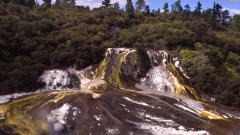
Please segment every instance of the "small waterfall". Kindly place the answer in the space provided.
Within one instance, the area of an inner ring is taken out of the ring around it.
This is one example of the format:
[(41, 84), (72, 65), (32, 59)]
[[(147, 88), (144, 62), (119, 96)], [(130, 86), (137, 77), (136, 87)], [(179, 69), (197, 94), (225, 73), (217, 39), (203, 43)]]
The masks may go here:
[(137, 83), (135, 86), (140, 89), (145, 90), (147, 89), (150, 90), (165, 92), (170, 92), (175, 93), (176, 90), (175, 89), (173, 84), (169, 81), (172, 76), (166, 67), (167, 67), (168, 56), (167, 52), (161, 51), (148, 50), (147, 52), (151, 63), (152, 68), (150, 69), (145, 78), (140, 79), (141, 81), (141, 83)]
[(151, 66), (154, 67), (152, 66), (164, 65), (166, 68), (167, 63), (168, 55), (166, 52), (162, 51), (156, 51), (151, 50), (147, 51), (147, 52), (149, 56), (149, 58), (151, 62)]
[(146, 76), (146, 78), (142, 78), (141, 80), (143, 81), (139, 84), (137, 83), (135, 86), (140, 89), (145, 90), (151, 90), (165, 92), (170, 92), (174, 93), (175, 91), (174, 85), (169, 81), (170, 75), (166, 70), (167, 69), (163, 66), (156, 66), (149, 70), (149, 71)]

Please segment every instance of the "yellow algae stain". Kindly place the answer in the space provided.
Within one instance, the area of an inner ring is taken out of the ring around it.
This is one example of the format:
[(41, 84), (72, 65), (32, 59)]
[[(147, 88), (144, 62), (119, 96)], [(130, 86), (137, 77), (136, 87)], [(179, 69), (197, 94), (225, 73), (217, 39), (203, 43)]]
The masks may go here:
[[(57, 103), (58, 102), (65, 97), (67, 93), (65, 92), (59, 92), (57, 96), (53, 99), (48, 102), (52, 102)], [(55, 94), (54, 92), (53, 94)]]
[(110, 56), (107, 55), (111, 55), (112, 52), (110, 48), (108, 49), (106, 50), (108, 51), (106, 51), (104, 60), (101, 62), (99, 66), (95, 71), (96, 75), (95, 73), (94, 78), (103, 78), (105, 76), (105, 72), (107, 68), (107, 66), (111, 59), (110, 60)]
[(96, 74), (95, 73), (94, 78), (100, 78), (104, 77), (106, 69), (107, 69), (107, 66), (111, 59), (109, 58), (111, 57), (107, 57), (107, 59), (106, 57), (102, 63), (101, 61), (99, 68), (98, 68), (95, 70)]
[(126, 60), (128, 55), (131, 53), (137, 51), (135, 50), (131, 50), (131, 51), (120, 53), (117, 58), (117, 59), (119, 62), (119, 63), (112, 71), (108, 78), (108, 82), (116, 87), (121, 88), (123, 88), (123, 85), (120, 78), (121, 68), (121, 67), (123, 63), (126, 64)]
[(100, 95), (102, 94), (93, 93), (92, 96), (95, 100), (96, 99), (102, 96)]
[(101, 89), (101, 90), (105, 89), (109, 87), (105, 81), (104, 83), (95, 85), (90, 88), (90, 90), (96, 90)]
[(199, 100), (200, 99), (196, 91), (195, 90), (195, 89), (188, 85), (184, 84), (184, 80), (177, 70), (175, 66), (173, 64), (169, 63), (168, 66), (169, 71), (170, 71), (174, 78), (174, 79), (172, 82), (170, 78), (170, 81), (175, 85), (176, 93), (179, 94), (183, 94), (187, 96), (188, 96), (186, 92), (189, 91), (193, 97), (194, 97)]
[(109, 76), (108, 79), (109, 83), (119, 88), (123, 88), (123, 86), (121, 82), (120, 77), (119, 75), (121, 71), (120, 66), (119, 68), (115, 68)]
[(45, 133), (49, 130), (47, 124), (39, 120), (34, 119), (34, 118), (26, 112), (30, 111), (33, 107), (37, 106), (50, 98), (48, 95), (49, 94), (35, 94), (37, 95), (32, 95), (25, 98), (18, 99), (13, 101), (10, 103), (4, 105), (0, 105), (0, 110), (3, 112), (5, 112), (5, 118), (1, 124), (4, 125), (5, 125), (15, 130), (13, 131), (22, 135), (30, 135), (47, 134)]
[(5, 118), (5, 116), (7, 108), (5, 105), (0, 105), (0, 120), (6, 119)]
[(198, 114), (200, 117), (204, 117), (212, 120), (219, 120), (219, 119), (223, 120), (224, 118), (216, 114), (209, 111), (203, 110), (204, 111), (199, 111)]
[(171, 75), (168, 79), (174, 86), (176, 90), (176, 94), (182, 95), (186, 95), (186, 92), (185, 87), (184, 87), (181, 85), (176, 77), (172, 75), (172, 73), (169, 74)]
[(59, 91), (50, 93), (49, 96), (51, 95), (56, 96), (54, 98), (48, 101), (41, 106), (42, 107), (50, 103), (57, 103), (58, 102), (67, 96), (76, 95), (74, 94), (83, 93), (80, 91), (76, 91), (70, 90), (72, 91)]
[(101, 97), (103, 95), (96, 93), (95, 93), (91, 90), (86, 91), (82, 92), (82, 94), (88, 94), (92, 95), (92, 98), (97, 99)]

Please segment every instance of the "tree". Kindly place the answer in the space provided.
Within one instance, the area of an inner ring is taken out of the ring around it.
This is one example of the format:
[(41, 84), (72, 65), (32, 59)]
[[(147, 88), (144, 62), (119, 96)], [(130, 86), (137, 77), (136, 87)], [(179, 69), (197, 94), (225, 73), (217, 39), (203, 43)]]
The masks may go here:
[(216, 16), (216, 4), (215, 1), (212, 9), (212, 15), (215, 20)]
[(145, 8), (145, 11), (147, 15), (150, 15), (150, 8), (148, 4)]
[(191, 11), (191, 9), (189, 5), (188, 4), (183, 7), (185, 7), (184, 11), (187, 13), (190, 13)]
[(217, 3), (216, 5), (215, 1), (213, 7), (212, 11), (212, 15), (214, 20), (218, 23), (222, 22), (221, 21), (222, 7), (221, 5)]
[(109, 8), (110, 4), (110, 0), (104, 0), (103, 2), (102, 0), (102, 5), (107, 8)]
[(44, 4), (43, 2), (43, 5), (49, 8), (50, 6), (51, 8), (51, 0), (43, 0)]
[(114, 5), (114, 9), (116, 10), (120, 10), (120, 7), (118, 2), (115, 2)]
[(221, 16), (222, 20), (222, 24), (224, 25), (228, 25), (231, 17), (230, 18), (229, 11), (228, 10), (224, 10), (222, 13), (222, 18)]
[(161, 13), (161, 11), (159, 7), (157, 11), (156, 11), (159, 16)]
[(167, 2), (165, 3), (163, 8), (164, 12), (165, 15), (169, 13), (169, 8), (168, 10), (169, 6)]
[(36, 4), (35, 0), (25, 0), (25, 6), (32, 8), (33, 8), (34, 4), (35, 6)]
[(216, 19), (217, 23), (220, 23), (221, 21), (222, 10), (222, 6), (221, 5), (217, 3), (216, 6)]
[(213, 10), (214, 9), (208, 8), (210, 9), (205, 10), (202, 12), (202, 16), (205, 22), (207, 22), (211, 25), (215, 27), (216, 23), (214, 18), (212, 14)]
[(233, 27), (238, 31), (240, 31), (240, 14), (235, 14), (233, 17)]
[(137, 6), (136, 7), (138, 12), (142, 12), (142, 11), (146, 5), (144, 4), (146, 4), (145, 0), (137, 0), (136, 3)]
[(188, 4), (184, 6), (185, 8), (183, 11), (183, 21), (188, 19), (189, 18), (191, 13), (191, 9), (189, 5)]
[(194, 13), (196, 16), (200, 16), (202, 12), (201, 13), (202, 7), (202, 3), (201, 5), (200, 0), (197, 4), (197, 7), (195, 7)]
[(75, 0), (70, 0), (69, 7), (75, 7), (76, 3)]
[(33, 8), (34, 5), (36, 5), (36, 1), (34, 0), (0, 0), (0, 4), (1, 2), (6, 3), (12, 3), (26, 6), (28, 7)]
[(127, 3), (125, 9), (126, 7), (126, 10), (127, 14), (130, 19), (133, 18), (134, 18), (135, 14), (134, 13), (134, 8), (132, 2), (132, 0), (127, 0)]
[(175, 13), (182, 13), (183, 9), (181, 5), (181, 0), (177, 0), (176, 3), (175, 1), (173, 5), (172, 3), (172, 12)]
[(59, 8), (63, 8), (74, 7), (76, 3), (75, 4), (75, 0), (56, 0), (55, 2), (55, 6)]
[(60, 8), (61, 6), (62, 5), (60, 0), (56, 0), (54, 6)]

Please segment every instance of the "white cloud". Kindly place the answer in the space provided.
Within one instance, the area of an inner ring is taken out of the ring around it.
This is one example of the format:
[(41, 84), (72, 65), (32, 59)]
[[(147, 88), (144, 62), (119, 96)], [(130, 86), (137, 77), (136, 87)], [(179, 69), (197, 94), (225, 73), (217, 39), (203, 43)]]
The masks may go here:
[[(100, 7), (100, 4), (101, 6), (103, 0), (76, 0), (76, 4), (78, 5), (89, 6), (91, 9), (96, 7)], [(127, 0), (111, 0), (111, 2), (112, 4), (116, 2), (118, 2), (121, 8), (125, 8), (125, 7)], [(146, 0), (146, 4), (148, 5), (152, 5), (151, 4), (150, 0)], [(132, 0), (133, 5), (135, 5), (136, 1), (137, 0)]]
[[(223, 8), (223, 10), (227, 10), (225, 9), (229, 10), (230, 16), (234, 16), (236, 14), (240, 14), (240, 10), (235, 9)], [(234, 0), (236, 1), (238, 0)], [(239, 1), (240, 1), (240, 0), (239, 0)]]
[(78, 5), (82, 5), (91, 7), (91, 8), (95, 7), (99, 7), (102, 3), (102, 1), (100, 0), (76, 0), (76, 4)]

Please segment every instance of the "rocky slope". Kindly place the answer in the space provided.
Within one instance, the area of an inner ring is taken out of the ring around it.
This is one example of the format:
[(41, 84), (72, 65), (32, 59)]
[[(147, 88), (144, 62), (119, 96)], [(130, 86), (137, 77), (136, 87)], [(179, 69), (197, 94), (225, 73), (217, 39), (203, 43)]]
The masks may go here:
[(127, 134), (131, 135), (136, 134), (154, 134), (158, 135), (169, 134), (187, 134), (191, 135), (224, 134), (238, 134), (240, 131), (240, 113), (214, 103), (214, 98), (206, 96), (196, 90), (188, 84), (188, 78), (181, 67), (181, 60), (179, 54), (174, 52), (170, 52), (151, 50), (145, 50), (149, 58), (145, 60), (150, 62), (151, 67), (144, 77), (139, 78), (138, 57), (136, 49), (126, 48), (108, 48), (105, 54), (105, 59), (98, 65), (91, 66), (80, 71), (70, 68), (65, 70), (59, 69), (45, 71), (39, 80), (45, 82), (46, 86), (33, 93), (18, 93), (0, 97), (0, 134), (7, 134), (92, 134), (96, 135), (103, 134)]

